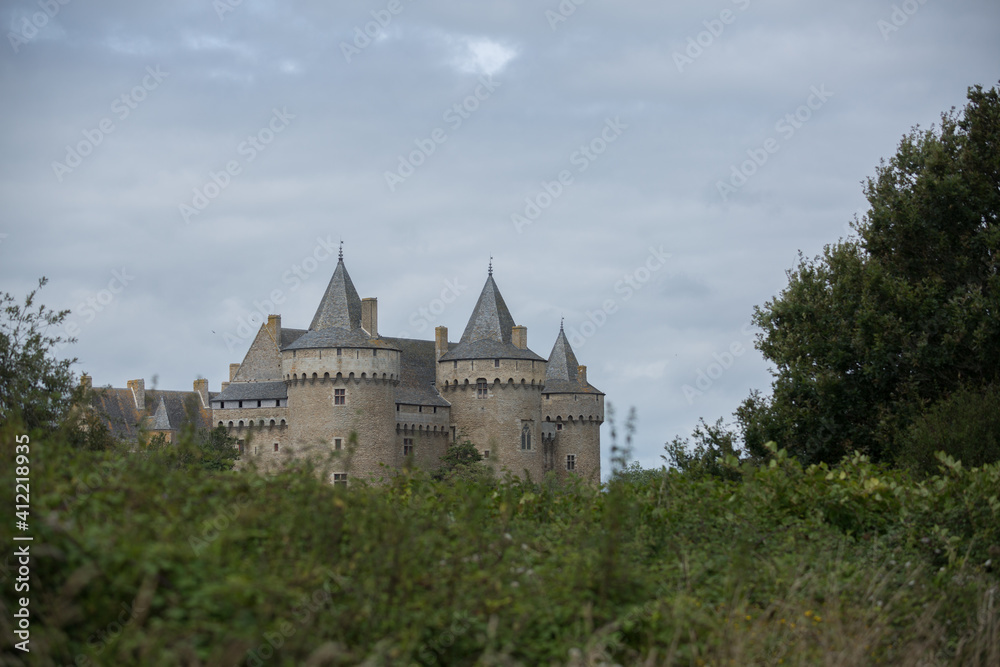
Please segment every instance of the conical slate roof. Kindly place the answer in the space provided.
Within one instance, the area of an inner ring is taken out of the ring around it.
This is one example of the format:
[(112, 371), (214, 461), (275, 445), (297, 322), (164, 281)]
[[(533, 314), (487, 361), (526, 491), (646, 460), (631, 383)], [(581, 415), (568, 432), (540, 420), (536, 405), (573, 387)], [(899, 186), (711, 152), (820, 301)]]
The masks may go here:
[(166, 406), (163, 398), (161, 395), (158, 406), (153, 417), (153, 422), (151, 430), (161, 431), (164, 430), (172, 430), (167, 412)]
[(441, 357), (441, 361), (450, 360), (477, 359), (490, 358), (545, 360), (530, 350), (519, 348), (512, 343), (512, 328), (516, 325), (493, 278), (491, 269), (483, 289), (459, 343)]
[(336, 347), (366, 347), (393, 348), (381, 339), (374, 339), (361, 327), (361, 300), (344, 264), (342, 253), (335, 270), (317, 310), (308, 331), (283, 349), (329, 348)]
[(361, 329), (361, 300), (348, 273), (341, 256), (339, 261), (309, 328), (311, 330), (319, 330), (331, 328), (352, 329)]
[(546, 377), (543, 392), (548, 393), (603, 393), (579, 377), (578, 361), (561, 325), (558, 336), (550, 354), (546, 368)]

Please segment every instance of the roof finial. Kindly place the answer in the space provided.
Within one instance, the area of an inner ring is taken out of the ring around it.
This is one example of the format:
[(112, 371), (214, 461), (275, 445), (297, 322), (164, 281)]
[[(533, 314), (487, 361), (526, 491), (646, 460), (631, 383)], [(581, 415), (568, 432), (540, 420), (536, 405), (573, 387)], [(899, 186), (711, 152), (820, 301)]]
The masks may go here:
[(564, 317), (561, 317), (560, 326), (560, 332), (563, 332), (564, 330)]
[(340, 242), (339, 255), (339, 261), (342, 262), (343, 260), (343, 241), (341, 238)]
[(493, 274), (492, 261), (493, 258), (491, 254), (488, 270), (488, 275), (491, 277)]

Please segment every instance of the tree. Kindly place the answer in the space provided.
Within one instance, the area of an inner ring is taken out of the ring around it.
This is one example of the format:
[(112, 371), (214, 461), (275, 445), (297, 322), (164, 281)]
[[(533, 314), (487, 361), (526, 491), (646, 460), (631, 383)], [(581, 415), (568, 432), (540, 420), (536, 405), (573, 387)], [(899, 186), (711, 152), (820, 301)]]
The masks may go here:
[(735, 413), (748, 451), (765, 457), (764, 444), (773, 439), (805, 462), (834, 461), (857, 449), (877, 460), (894, 460), (907, 427), (931, 405), (963, 387), (986, 388), (1000, 381), (1000, 224), (1000, 93), (977, 86), (968, 90), (968, 103), (961, 113), (943, 113), (940, 130), (920, 131), (919, 126), (903, 137), (895, 156), (880, 165), (863, 189), (871, 209), (852, 225), (858, 236), (826, 247), (821, 257), (800, 260), (782, 294), (755, 310), (754, 323), (762, 329), (756, 347), (776, 365), (770, 398), (754, 391)]
[(54, 348), (61, 343), (74, 343), (75, 339), (49, 335), (49, 328), (61, 324), (68, 314), (68, 310), (55, 312), (42, 305), (35, 306), (36, 294), (48, 281), (42, 276), (37, 287), (26, 296), (23, 305), (18, 304), (14, 296), (5, 292), (0, 297), (2, 312), (0, 319), (0, 421), (7, 423), (17, 418), (29, 429), (41, 427), (54, 428), (66, 415), (72, 403), (74, 380), (71, 368), (77, 358), (56, 360), (53, 355)]

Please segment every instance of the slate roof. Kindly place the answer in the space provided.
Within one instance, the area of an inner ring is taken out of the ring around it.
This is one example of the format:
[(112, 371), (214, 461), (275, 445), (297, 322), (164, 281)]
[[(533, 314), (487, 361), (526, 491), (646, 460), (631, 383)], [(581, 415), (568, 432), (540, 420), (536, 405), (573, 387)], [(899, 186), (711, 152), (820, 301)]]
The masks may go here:
[(283, 329), (281, 338), (282, 350), (306, 349), (344, 347), (365, 348), (394, 349), (381, 338), (372, 338), (361, 326), (361, 300), (348, 273), (341, 257), (308, 330), (294, 336), (287, 335), (288, 343)]
[(401, 380), (395, 391), (395, 402), (411, 405), (440, 406), (450, 406), (449, 402), (440, 395), (434, 385), (436, 377), (435, 342), (430, 341), (396, 338), (387, 338), (388, 343), (400, 350)]
[[(194, 423), (197, 429), (212, 429), (210, 410), (202, 407), (200, 394), (194, 391), (173, 391), (145, 390), (145, 410), (136, 410), (133, 391), (128, 388), (95, 387), (92, 393), (91, 407), (104, 418), (113, 436), (123, 440), (135, 440), (138, 435), (140, 422), (146, 417), (150, 418), (149, 425), (151, 429), (155, 421), (154, 406), (158, 407), (162, 399), (167, 420), (172, 429), (180, 429), (189, 421), (184, 404), (188, 397), (192, 397), (195, 406)], [(210, 392), (209, 401), (215, 399), (217, 395)]]
[(284, 381), (271, 381), (269, 382), (237, 382), (231, 383), (220, 393), (213, 397), (212, 401), (254, 400), (271, 399), (287, 399), (287, 387)]
[(299, 338), (306, 333), (307, 330), (303, 329), (291, 329), (282, 327), (281, 331), (280, 342), (280, 348), (285, 349), (288, 347)]
[(164, 430), (171, 430), (171, 424), (167, 412), (164, 400), (165, 399), (161, 396), (155, 413), (153, 417), (152, 424), (150, 428), (157, 431)]
[(351, 330), (361, 328), (361, 300), (347, 271), (341, 256), (310, 326), (309, 330), (319, 330), (333, 328)]
[(512, 343), (512, 329), (515, 324), (490, 271), (490, 273), (459, 343), (441, 357), (443, 361), (491, 358), (518, 359), (546, 361), (531, 350), (519, 348)]
[(582, 382), (579, 376), (578, 361), (561, 325), (560, 330), (546, 366), (546, 378), (542, 393), (579, 393), (604, 394), (588, 383)]

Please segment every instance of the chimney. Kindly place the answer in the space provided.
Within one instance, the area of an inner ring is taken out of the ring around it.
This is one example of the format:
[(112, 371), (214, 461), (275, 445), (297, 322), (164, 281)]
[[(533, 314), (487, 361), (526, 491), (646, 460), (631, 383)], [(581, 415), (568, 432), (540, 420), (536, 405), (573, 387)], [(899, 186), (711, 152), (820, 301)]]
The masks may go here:
[(221, 385), (221, 390), (223, 393), (230, 384), (229, 382), (222, 382)]
[(525, 326), (515, 325), (512, 330), (512, 343), (520, 349), (527, 349), (527, 329)]
[(80, 378), (80, 386), (85, 389), (88, 390), (92, 389), (92, 377), (87, 374), (82, 374)]
[(370, 337), (374, 338), (378, 336), (377, 329), (377, 298), (364, 298), (362, 301), (362, 328), (368, 333)]
[(435, 330), (435, 361), (439, 360), (448, 350), (448, 328), (443, 326), (438, 326)]
[(193, 386), (194, 391), (199, 393), (201, 397), (202, 405), (207, 408), (209, 404), (208, 382), (207, 379), (199, 378), (194, 381)]
[(268, 315), (267, 328), (272, 338), (280, 349), (281, 325), (281, 315)]
[(231, 363), (229, 367), (229, 378), (230, 382), (234, 381), (237, 374), (240, 368), (241, 364), (239, 363)]
[(588, 385), (587, 374), (587, 367), (584, 365), (579, 365), (577, 370), (578, 372), (578, 380), (582, 385), (586, 386)]
[(144, 379), (136, 379), (127, 381), (127, 387), (132, 390), (137, 410), (145, 410), (145, 402), (144, 400), (145, 396)]

